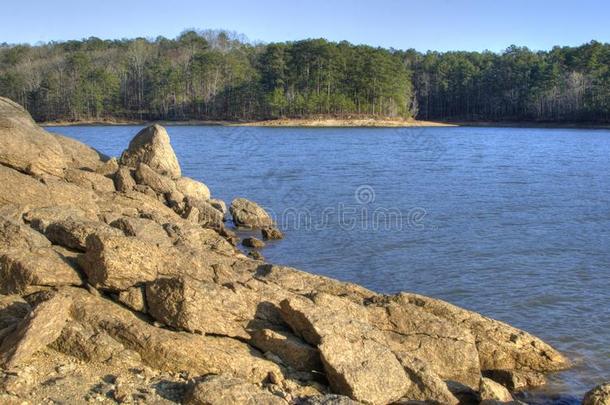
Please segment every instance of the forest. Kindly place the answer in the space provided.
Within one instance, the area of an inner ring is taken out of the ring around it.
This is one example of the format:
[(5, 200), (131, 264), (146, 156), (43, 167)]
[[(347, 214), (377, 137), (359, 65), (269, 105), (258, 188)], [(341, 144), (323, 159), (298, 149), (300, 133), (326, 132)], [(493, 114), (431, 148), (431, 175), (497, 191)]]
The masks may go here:
[(610, 44), (593, 41), (578, 47), (555, 47), (548, 51), (533, 51), (523, 47), (512, 46), (502, 52), (441, 52), (387, 49), (317, 39), (267, 44), (253, 43), (237, 33), (215, 30), (186, 30), (176, 38), (104, 40), (98, 38), (37, 44), (0, 44), (0, 95), (11, 98), (26, 107), (37, 121), (132, 120), (255, 120), (284, 117), (301, 118), (322, 116), (351, 117), (416, 118), (426, 120), (464, 121), (610, 122)]

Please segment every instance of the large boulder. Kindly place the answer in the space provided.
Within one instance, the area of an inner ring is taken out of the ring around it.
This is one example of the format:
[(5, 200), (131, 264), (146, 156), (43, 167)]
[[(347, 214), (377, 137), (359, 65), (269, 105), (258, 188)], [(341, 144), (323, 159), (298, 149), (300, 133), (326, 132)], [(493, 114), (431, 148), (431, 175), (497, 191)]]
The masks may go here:
[(185, 395), (184, 403), (188, 405), (232, 405), (236, 404), (245, 405), (288, 405), (287, 401), (267, 391), (260, 388), (255, 385), (242, 380), (221, 375), (209, 375), (192, 385)]
[(385, 333), (389, 346), (396, 352), (406, 352), (421, 359), (425, 359), (430, 369), (444, 379), (458, 382), (474, 389), (478, 387), (481, 374), (478, 351), (475, 339), (469, 330), (423, 310), (419, 307), (402, 300), (400, 295), (388, 297), (377, 298), (372, 301), (378, 305), (368, 305), (367, 309), (371, 312), (369, 319), (372, 324)]
[(146, 285), (146, 294), (149, 314), (159, 321), (163, 323), (188, 332), (238, 337), (248, 340), (249, 336), (245, 329), (248, 322), (254, 318), (256, 310), (256, 297), (248, 296), (247, 291), (243, 291), (239, 294), (233, 290), (216, 284), (212, 282), (201, 282), (188, 277), (178, 277), (176, 278), (160, 278)]
[(556, 371), (567, 368), (570, 364), (568, 360), (556, 350), (538, 338), (528, 333), (496, 320), (491, 319), (474, 312), (463, 309), (443, 301), (415, 294), (401, 293), (399, 300), (416, 306), (423, 310), (469, 331), (475, 337), (480, 363), (481, 370), (517, 370), (543, 372)]
[(235, 225), (247, 228), (262, 228), (274, 226), (274, 221), (266, 211), (256, 203), (244, 198), (237, 198), (233, 200), (229, 209), (234, 221)]
[(263, 358), (261, 353), (239, 340), (224, 337), (208, 336), (172, 331), (155, 327), (138, 317), (131, 311), (111, 301), (89, 294), (86, 290), (74, 288), (70, 289), (65, 288), (60, 291), (73, 299), (71, 318), (75, 321), (99, 331), (103, 331), (126, 348), (137, 352), (148, 366), (170, 372), (189, 372), (195, 374), (223, 374), (243, 379), (253, 383), (260, 383), (266, 380), (270, 374), (281, 380), (282, 372), (277, 365)]
[(173, 149), (171, 146), (169, 137), (166, 130), (160, 125), (154, 124), (143, 129), (132, 139), (127, 150), (124, 151), (120, 159), (120, 163), (126, 166), (137, 167), (139, 163), (143, 163), (151, 167), (153, 170), (162, 175), (166, 175), (173, 178), (177, 178), (181, 176), (181, 169)]
[(61, 176), (68, 164), (61, 145), (56, 138), (35, 124), (28, 112), (16, 103), (0, 96), (0, 164), (13, 168), (21, 172), (35, 174), (48, 174)]
[(113, 180), (98, 173), (87, 170), (83, 170), (74, 168), (68, 168), (64, 174), (64, 178), (69, 182), (84, 188), (94, 190), (101, 192), (114, 192), (115, 188)]
[(208, 187), (204, 184), (198, 181), (192, 179), (188, 177), (181, 177), (176, 180), (176, 189), (186, 197), (202, 200), (206, 201), (210, 199), (210, 191)]
[(52, 343), (59, 337), (68, 317), (71, 304), (71, 300), (67, 297), (58, 294), (37, 305), (32, 312), (17, 325), (14, 331), (3, 339), (0, 348), (0, 360), (5, 368), (9, 369), (25, 362), (37, 351), (43, 349), (48, 345)]
[(174, 181), (170, 177), (162, 175), (153, 170), (151, 167), (144, 163), (139, 163), (134, 173), (134, 177), (137, 183), (138, 184), (148, 186), (156, 193), (162, 195), (173, 192), (176, 188)]
[(484, 377), (480, 379), (479, 390), (479, 395), (482, 403), (492, 402), (499, 403), (511, 403), (514, 399), (508, 390), (503, 386), (490, 379)]
[(605, 383), (597, 386), (585, 394), (582, 404), (585, 405), (610, 405), (610, 383)]
[(67, 163), (68, 167), (90, 171), (96, 171), (102, 167), (104, 163), (108, 161), (108, 157), (87, 145), (72, 138), (57, 134), (51, 133), (60, 145)]
[[(311, 344), (318, 347), (327, 378), (333, 391), (359, 401), (374, 404), (386, 404), (401, 399), (408, 390), (410, 382), (403, 367), (395, 355), (389, 349), (383, 335), (366, 323), (359, 320), (358, 315), (362, 310), (347, 300), (336, 299), (337, 306), (333, 309), (318, 305), (305, 298), (295, 298), (282, 301), (280, 305), (283, 318), (295, 333)], [(330, 298), (318, 293), (318, 299)]]

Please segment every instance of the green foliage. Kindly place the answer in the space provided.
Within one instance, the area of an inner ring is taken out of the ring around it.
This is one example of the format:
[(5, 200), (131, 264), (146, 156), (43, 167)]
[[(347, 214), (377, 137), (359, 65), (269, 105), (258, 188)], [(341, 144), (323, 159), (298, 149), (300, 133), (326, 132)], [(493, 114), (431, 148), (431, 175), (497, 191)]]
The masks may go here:
[(556, 47), (545, 53), (514, 46), (499, 54), (488, 52), (430, 52), (423, 54), (413, 50), (397, 51), (318, 39), (262, 45), (247, 44), (241, 36), (230, 32), (186, 30), (174, 40), (161, 37), (155, 39), (107, 40), (96, 38), (39, 45), (0, 45), (0, 95), (9, 97), (25, 105), (37, 120), (123, 118), (180, 120), (185, 119), (259, 119), (277, 117), (339, 116), (416, 117), (423, 119), (496, 120), (565, 120), (610, 121), (610, 45), (594, 42), (578, 47)]

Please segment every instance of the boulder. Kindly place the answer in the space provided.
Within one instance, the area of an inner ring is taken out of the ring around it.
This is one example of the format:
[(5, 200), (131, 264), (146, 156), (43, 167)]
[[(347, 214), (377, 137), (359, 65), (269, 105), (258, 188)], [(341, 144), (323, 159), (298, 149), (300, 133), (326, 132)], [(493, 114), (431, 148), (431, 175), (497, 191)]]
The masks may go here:
[(23, 173), (38, 174), (46, 174), (61, 176), (68, 163), (61, 145), (55, 137), (36, 125), (27, 111), (16, 103), (0, 96), (0, 164), (13, 168)]
[(169, 177), (159, 174), (146, 164), (144, 163), (139, 163), (134, 173), (134, 177), (137, 184), (148, 186), (157, 194), (162, 194), (170, 193), (176, 190), (175, 182)]
[(23, 292), (30, 286), (58, 286), (73, 285), (77, 286), (82, 284), (82, 280), (78, 271), (67, 257), (59, 253), (52, 248), (39, 248), (31, 250), (9, 250), (0, 252), (0, 293), (19, 293)]
[(287, 365), (298, 371), (319, 371), (323, 370), (319, 352), (315, 347), (308, 344), (287, 331), (275, 330), (263, 328), (251, 332), (250, 344), (264, 352), (270, 352), (277, 356)]
[(409, 354), (398, 356), (411, 382), (403, 397), (399, 403), (426, 403), (452, 405), (456, 405), (460, 402), (450, 390), (448, 386), (438, 374), (431, 370), (423, 360), (413, 357)]
[(263, 228), (273, 226), (274, 222), (268, 213), (256, 203), (244, 198), (238, 198), (233, 200), (229, 209), (233, 218), (235, 225), (238, 226), (248, 228)]
[(119, 230), (126, 236), (136, 237), (142, 240), (156, 244), (158, 246), (171, 246), (172, 242), (164, 228), (153, 220), (145, 218), (122, 217), (110, 223), (110, 226)]
[(89, 235), (94, 234), (112, 236), (123, 236), (122, 232), (104, 223), (95, 221), (81, 220), (70, 218), (50, 223), (44, 230), (45, 235), (52, 243), (71, 249), (84, 252), (86, 248), (86, 240)]
[(235, 251), (234, 247), (220, 234), (216, 230), (203, 227), (186, 222), (182, 223), (166, 224), (163, 227), (176, 247), (197, 250), (209, 250), (226, 255), (233, 255)]
[(479, 364), (479, 357), (475, 339), (469, 330), (423, 310), (419, 307), (408, 302), (400, 295), (373, 299), (367, 308), (371, 313), (369, 317), (370, 322), (378, 329), (384, 331), (389, 345), (394, 352), (407, 352), (410, 356), (425, 359), (430, 369), (444, 379), (461, 383), (475, 389), (478, 388), (481, 372)]
[(110, 363), (133, 367), (141, 365), (141, 359), (138, 353), (132, 350), (127, 349), (120, 343), (111, 337), (104, 331), (95, 330), (90, 326), (82, 324), (73, 320), (69, 320), (63, 329), (60, 336), (49, 346), (57, 351), (74, 357), (86, 362), (99, 363)]
[(82, 289), (62, 289), (62, 293), (70, 296), (74, 302), (71, 315), (74, 320), (95, 330), (104, 332), (128, 349), (138, 352), (144, 363), (153, 368), (171, 372), (187, 372), (195, 374), (223, 374), (233, 376), (254, 383), (264, 382), (271, 374), (282, 380), (282, 373), (278, 366), (262, 357), (260, 353), (246, 344), (232, 338), (204, 336), (158, 328), (139, 318), (131, 311), (109, 300), (94, 296)]
[(206, 227), (218, 228), (223, 226), (224, 218), (223, 214), (206, 201), (187, 197), (186, 200), (185, 218), (192, 222), (199, 224)]
[(133, 177), (129, 168), (122, 166), (116, 172), (113, 177), (115, 187), (117, 191), (125, 193), (132, 190), (136, 187), (136, 183)]
[(220, 335), (248, 339), (250, 335), (246, 332), (245, 327), (255, 316), (257, 303), (255, 296), (248, 296), (247, 290), (237, 294), (234, 290), (218, 285), (213, 282), (201, 282), (188, 277), (180, 277), (176, 278), (160, 278), (146, 285), (146, 294), (149, 314), (158, 321), (178, 329), (194, 333)]
[(154, 124), (143, 129), (132, 139), (127, 150), (123, 152), (120, 159), (120, 163), (126, 166), (137, 167), (139, 163), (143, 163), (147, 165), (159, 174), (168, 176), (172, 178), (177, 178), (181, 176), (181, 170), (177, 158), (171, 145), (169, 137), (165, 129), (161, 125)]
[(113, 157), (109, 159), (100, 165), (95, 168), (95, 172), (102, 175), (112, 179), (115, 174), (119, 169), (119, 164), (117, 159)]
[(319, 395), (301, 398), (297, 402), (298, 405), (362, 405), (362, 402), (355, 401), (350, 398), (346, 396), (333, 394), (327, 394), (325, 395)]
[(439, 300), (415, 294), (401, 293), (400, 300), (414, 305), (423, 310), (469, 331), (475, 338), (479, 355), (481, 370), (518, 370), (540, 372), (558, 371), (567, 368), (570, 364), (568, 360), (556, 350), (538, 338), (528, 333), (501, 322), (461, 308)]
[(198, 181), (192, 179), (188, 177), (181, 177), (176, 179), (175, 183), (177, 190), (185, 196), (195, 199), (202, 200), (206, 201), (210, 199), (210, 191), (208, 187), (204, 184)]
[[(304, 298), (287, 299), (280, 303), (281, 313), (284, 320), (298, 336), (302, 336), (309, 343), (318, 346), (326, 376), (333, 391), (358, 401), (374, 404), (386, 404), (402, 398), (409, 388), (410, 382), (403, 367), (397, 358), (388, 348), (384, 336), (358, 317), (359, 313), (364, 310), (348, 300), (329, 297), (323, 294), (316, 294), (313, 302)], [(315, 298), (319, 300), (334, 300), (337, 305), (332, 309), (325, 305), (315, 305)]]
[(479, 393), (482, 404), (486, 401), (495, 401), (501, 403), (506, 403), (511, 402), (514, 400), (512, 396), (508, 390), (503, 386), (490, 379), (484, 377), (480, 379), (479, 389)]
[[(97, 171), (107, 163), (113, 160), (104, 155), (93, 148), (83, 143), (72, 138), (57, 134), (51, 133), (60, 145), (69, 168), (79, 169), (91, 171)], [(100, 173), (105, 175), (107, 173)]]
[(242, 245), (248, 247), (256, 249), (260, 249), (264, 247), (265, 247), (265, 243), (257, 238), (251, 237), (250, 238), (246, 238), (242, 240)]
[(0, 349), (0, 360), (5, 368), (9, 369), (25, 362), (36, 352), (44, 348), (55, 341), (59, 336), (65, 324), (69, 314), (71, 304), (71, 300), (67, 297), (58, 294), (37, 305), (31, 313), (18, 323), (14, 331), (3, 339)]
[(520, 391), (529, 388), (542, 386), (546, 384), (546, 379), (543, 373), (521, 370), (485, 370), (483, 373), (484, 376), (494, 381), (499, 383), (511, 391)]
[(582, 404), (585, 405), (610, 405), (610, 383), (605, 383), (597, 386), (585, 394)]
[(121, 303), (131, 309), (138, 312), (147, 313), (147, 304), (146, 300), (144, 287), (139, 286), (137, 287), (132, 287), (120, 292), (117, 297), (117, 301)]
[(288, 405), (287, 401), (267, 391), (260, 388), (255, 385), (242, 380), (221, 375), (209, 375), (192, 385), (187, 392), (184, 399), (184, 403), (188, 405), (232, 405), (236, 404), (245, 405)]
[(86, 253), (79, 258), (79, 263), (86, 274), (89, 282), (93, 287), (119, 291), (127, 289), (135, 285), (154, 280), (170, 261), (166, 253), (158, 248), (155, 244), (141, 240), (135, 237), (115, 236), (92, 234), (86, 239)]
[(0, 331), (13, 326), (23, 319), (30, 313), (31, 309), (30, 305), (19, 295), (0, 295)]
[(98, 219), (96, 214), (90, 211), (86, 211), (70, 205), (53, 205), (55, 206), (42, 207), (29, 210), (23, 214), (24, 221), (39, 232), (45, 234), (47, 227), (51, 224), (69, 220), (82, 221), (97, 221)]
[(90, 171), (72, 168), (68, 168), (64, 174), (64, 178), (69, 182), (84, 188), (94, 190), (101, 192), (114, 192), (115, 188), (113, 180), (98, 173)]
[(223, 200), (219, 199), (209, 199), (208, 201), (211, 205), (222, 213), (224, 218), (227, 213), (228, 212), (226, 204)]
[(20, 223), (6, 219), (0, 217), (0, 292), (5, 293), (23, 292), (26, 288), (32, 285), (41, 286), (80, 285), (82, 282), (79, 274), (68, 258), (55, 250), (48, 239), (31, 228)]
[(261, 234), (263, 239), (266, 240), (276, 240), (283, 239), (284, 236), (282, 232), (276, 227), (269, 227), (261, 229)]

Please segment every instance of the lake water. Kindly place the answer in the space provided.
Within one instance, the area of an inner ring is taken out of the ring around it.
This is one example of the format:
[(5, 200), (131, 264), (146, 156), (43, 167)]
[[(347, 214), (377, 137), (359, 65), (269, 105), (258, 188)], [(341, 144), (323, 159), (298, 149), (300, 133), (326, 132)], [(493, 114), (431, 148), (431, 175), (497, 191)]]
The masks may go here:
[[(576, 365), (572, 370), (554, 375), (543, 392), (555, 398), (554, 403), (577, 403), (583, 392), (610, 377), (610, 130), (481, 128), (321, 129), (176, 126), (167, 128), (185, 175), (207, 183), (215, 197), (230, 201), (239, 195), (256, 201), (273, 212), (286, 234), (286, 239), (272, 243), (262, 252), (270, 262), (294, 266), (308, 271), (358, 283), (379, 292), (390, 293), (404, 290), (437, 297), (508, 323), (538, 335), (568, 355)], [(81, 140), (110, 155), (118, 156), (139, 129), (133, 126), (109, 127), (65, 127), (49, 129)]]

